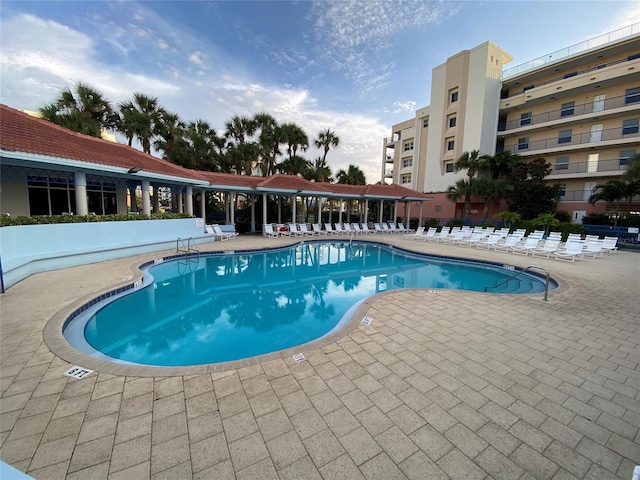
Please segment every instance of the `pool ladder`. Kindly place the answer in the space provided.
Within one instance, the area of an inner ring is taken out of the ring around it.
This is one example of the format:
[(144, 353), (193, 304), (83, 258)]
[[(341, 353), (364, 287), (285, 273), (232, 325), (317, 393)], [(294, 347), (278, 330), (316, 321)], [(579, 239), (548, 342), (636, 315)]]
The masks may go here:
[(484, 290), (486, 293), (488, 289), (494, 289), (523, 274), (532, 269), (538, 269), (543, 271), (546, 275), (544, 300), (548, 302), (548, 292), (549, 288), (550, 276), (549, 272), (543, 267), (534, 265), (530, 265), (524, 269), (517, 272), (511, 276), (504, 280), (498, 283), (493, 286), (486, 286)]
[(191, 254), (199, 254), (199, 250), (195, 242), (193, 237), (189, 237), (188, 239), (178, 238), (176, 242), (176, 253), (180, 254), (181, 253), (187, 256)]

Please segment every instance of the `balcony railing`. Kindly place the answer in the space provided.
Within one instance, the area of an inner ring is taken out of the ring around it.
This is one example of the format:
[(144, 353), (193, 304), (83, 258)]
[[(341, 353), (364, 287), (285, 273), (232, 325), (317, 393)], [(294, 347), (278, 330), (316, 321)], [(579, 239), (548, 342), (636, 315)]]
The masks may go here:
[(578, 201), (583, 202), (587, 202), (593, 193), (593, 190), (564, 190), (560, 192), (559, 198), (560, 202)]
[(393, 176), (393, 169), (386, 169), (385, 172), (385, 177), (388, 177)]
[(542, 124), (563, 119), (570, 119), (581, 115), (598, 114), (630, 105), (640, 107), (640, 98), (636, 99), (635, 97), (620, 96), (602, 100), (597, 100), (592, 102), (550, 111), (534, 115), (525, 118), (515, 119), (498, 125), (498, 131), (505, 131)]
[(552, 166), (553, 170), (548, 176), (583, 174), (613, 172), (619, 172), (627, 169), (628, 159), (603, 159), (603, 160), (584, 162), (580, 162), (564, 164), (557, 164)]
[(574, 72), (569, 76), (558, 77), (542, 82), (533, 84), (523, 87), (523, 89), (513, 93), (500, 95), (502, 100), (514, 97), (522, 94), (532, 89), (557, 82), (565, 80), (568, 78), (573, 77), (598, 70), (607, 67), (630, 61), (635, 60), (638, 58), (635, 54), (630, 57), (611, 62), (601, 64), (594, 67)]
[(627, 37), (640, 33), (640, 23), (636, 23), (579, 43), (565, 48), (530, 61), (508, 69), (503, 72), (503, 78), (505, 79), (542, 66), (547, 64), (554, 63), (560, 60), (583, 52), (598, 47), (615, 42)]
[(529, 152), (552, 149), (556, 150), (560, 148), (579, 145), (596, 144), (601, 142), (628, 139), (636, 139), (640, 137), (637, 129), (631, 128), (631, 132), (623, 134), (624, 128), (620, 127), (618, 128), (598, 131), (578, 134), (578, 133), (562, 137), (556, 137), (519, 143), (510, 145), (505, 145), (502, 150), (520, 154), (525, 152)]

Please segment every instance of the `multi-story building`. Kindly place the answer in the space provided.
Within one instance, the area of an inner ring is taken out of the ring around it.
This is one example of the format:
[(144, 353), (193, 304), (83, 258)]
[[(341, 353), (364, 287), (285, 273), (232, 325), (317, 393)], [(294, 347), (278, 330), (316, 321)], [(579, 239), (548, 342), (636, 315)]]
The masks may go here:
[[(640, 152), (640, 24), (635, 24), (510, 68), (504, 67), (513, 57), (490, 41), (457, 54), (432, 70), (431, 104), (416, 111), (415, 117), (392, 126), (392, 137), (383, 140), (382, 179), (433, 194), (436, 201), (430, 203), (425, 215), (438, 218), (462, 217), (463, 208), (437, 194), (465, 176), (465, 171), (455, 172), (454, 163), (463, 153), (477, 150), (490, 156), (505, 149), (526, 159), (544, 157), (553, 170), (546, 180), (560, 186), (559, 210), (566, 210), (577, 222), (587, 213), (604, 211), (605, 204), (589, 205), (588, 200), (597, 184), (621, 177), (630, 157)], [(482, 210), (477, 203), (471, 210), (476, 218)]]

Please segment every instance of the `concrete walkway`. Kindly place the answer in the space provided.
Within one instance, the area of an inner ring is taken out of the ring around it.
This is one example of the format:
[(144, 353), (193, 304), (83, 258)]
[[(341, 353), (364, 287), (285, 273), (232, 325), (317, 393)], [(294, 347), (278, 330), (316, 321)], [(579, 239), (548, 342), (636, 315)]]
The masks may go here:
[[(548, 268), (561, 285), (545, 303), (540, 295), (497, 295), (439, 290), (391, 291), (373, 299), (364, 313), (374, 319), (370, 326), (361, 326), (315, 350), (302, 350), (308, 360), (297, 364), (290, 355), (222, 372), (160, 377), (116, 375), (98, 371), (79, 381), (62, 375), (72, 365), (51, 352), (43, 338), (46, 323), (62, 310), (68, 310), (88, 295), (120, 285), (133, 274), (130, 266), (162, 255), (146, 255), (34, 275), (0, 295), (1, 460), (37, 479), (325, 479), (588, 479), (631, 478), (633, 467), (640, 462), (640, 254), (622, 251), (604, 258), (570, 263), (412, 241), (396, 236), (375, 235), (369, 238), (424, 252), (497, 261), (520, 266), (535, 264)], [(245, 235), (229, 242), (209, 244), (211, 250), (245, 249), (293, 242)]]

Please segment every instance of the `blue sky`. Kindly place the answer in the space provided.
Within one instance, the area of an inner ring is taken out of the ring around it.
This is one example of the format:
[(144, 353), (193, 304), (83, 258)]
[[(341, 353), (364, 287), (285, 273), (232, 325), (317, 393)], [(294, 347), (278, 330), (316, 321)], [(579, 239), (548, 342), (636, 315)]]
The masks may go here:
[[(415, 109), (429, 104), (431, 70), (454, 54), (490, 40), (515, 57), (507, 68), (621, 27), (640, 22), (639, 1), (481, 1), (380, 0), (324, 1), (235, 1), (191, 2), (183, 1), (53, 2), (0, 2), (1, 102), (17, 108), (34, 110), (51, 100), (63, 89), (81, 81), (91, 84), (115, 103), (129, 99), (135, 91), (157, 96), (161, 104), (187, 121), (205, 119), (220, 132), (231, 115), (249, 115), (262, 110), (272, 114), (279, 122), (297, 122), (311, 139), (322, 129), (330, 128), (341, 138), (341, 145), (326, 157), (334, 171), (351, 163), (361, 166), (371, 184), (380, 180), (382, 138), (390, 134), (391, 125), (412, 117)], [(320, 153), (311, 148), (305, 155), (312, 160)]]

